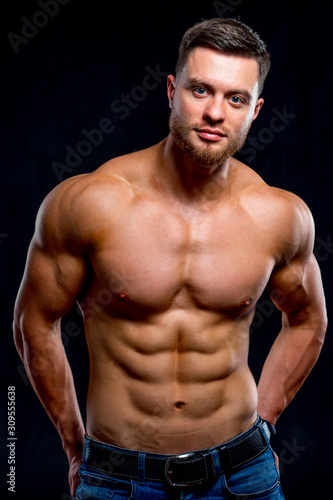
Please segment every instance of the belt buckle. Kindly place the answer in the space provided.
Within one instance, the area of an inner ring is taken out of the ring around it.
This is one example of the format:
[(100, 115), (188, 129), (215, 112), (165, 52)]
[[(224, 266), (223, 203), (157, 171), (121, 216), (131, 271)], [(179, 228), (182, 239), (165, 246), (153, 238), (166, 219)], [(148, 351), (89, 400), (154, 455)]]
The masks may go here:
[(176, 483), (171, 480), (170, 476), (172, 475), (172, 471), (170, 470), (169, 469), (171, 463), (176, 460), (186, 460), (191, 457), (195, 455), (194, 451), (189, 453), (187, 453), (179, 455), (170, 456), (167, 460), (166, 464), (165, 465), (165, 477), (167, 481), (168, 484), (173, 487), (188, 487), (202, 484), (202, 481), (199, 482), (199, 481), (191, 483)]

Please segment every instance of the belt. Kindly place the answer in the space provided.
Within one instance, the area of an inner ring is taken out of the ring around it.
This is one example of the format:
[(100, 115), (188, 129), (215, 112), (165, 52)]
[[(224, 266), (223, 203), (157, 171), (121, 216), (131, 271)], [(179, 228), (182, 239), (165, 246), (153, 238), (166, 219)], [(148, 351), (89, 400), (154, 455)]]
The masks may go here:
[[(89, 468), (115, 478), (141, 480), (160, 482), (166, 481), (172, 487), (186, 487), (200, 485), (212, 481), (221, 474), (232, 470), (255, 458), (266, 450), (269, 444), (271, 434), (276, 434), (273, 425), (259, 418), (259, 420), (251, 430), (226, 444), (213, 448), (176, 455), (162, 455), (145, 452), (131, 451), (106, 445), (87, 437), (85, 444), (84, 457)], [(214, 463), (214, 454), (218, 459), (221, 467), (216, 467)]]

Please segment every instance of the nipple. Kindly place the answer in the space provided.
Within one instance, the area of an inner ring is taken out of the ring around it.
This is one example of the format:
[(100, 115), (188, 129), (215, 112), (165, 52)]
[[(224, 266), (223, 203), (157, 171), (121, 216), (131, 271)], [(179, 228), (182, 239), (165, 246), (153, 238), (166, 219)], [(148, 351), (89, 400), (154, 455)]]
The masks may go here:
[(241, 306), (241, 307), (245, 308), (249, 306), (252, 302), (253, 300), (252, 298), (247, 296), (248, 297), (244, 297), (240, 304)]
[(121, 299), (126, 300), (130, 300), (129, 295), (127, 291), (123, 289), (122, 289), (115, 291), (116, 296), (120, 298)]

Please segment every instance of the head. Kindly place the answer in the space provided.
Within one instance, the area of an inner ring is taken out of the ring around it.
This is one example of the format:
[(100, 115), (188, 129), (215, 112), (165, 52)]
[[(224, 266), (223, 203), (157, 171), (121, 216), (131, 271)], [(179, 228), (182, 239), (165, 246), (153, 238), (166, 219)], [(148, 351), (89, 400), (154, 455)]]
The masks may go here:
[(227, 55), (240, 56), (247, 58), (253, 58), (257, 61), (258, 67), (258, 98), (263, 90), (265, 80), (270, 68), (270, 57), (265, 44), (255, 32), (248, 26), (241, 22), (234, 19), (215, 18), (199, 22), (185, 32), (180, 45), (176, 67), (176, 76), (180, 74), (186, 63), (189, 53), (196, 47), (201, 46), (210, 47)]
[(270, 58), (264, 43), (253, 30), (238, 20), (217, 18), (198, 23), (188, 30), (184, 35), (180, 45), (175, 77), (170, 75), (168, 79), (168, 96), (171, 109), (170, 120), (170, 131), (176, 143), (195, 161), (203, 167), (220, 163), (240, 149), (244, 142), (253, 120), (256, 118), (263, 103), (261, 96), (265, 79), (270, 68)]

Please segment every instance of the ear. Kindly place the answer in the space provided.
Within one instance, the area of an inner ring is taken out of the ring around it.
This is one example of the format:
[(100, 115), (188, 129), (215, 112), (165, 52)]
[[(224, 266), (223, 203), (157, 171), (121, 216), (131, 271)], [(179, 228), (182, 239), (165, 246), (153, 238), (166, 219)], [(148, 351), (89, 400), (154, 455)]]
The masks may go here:
[(167, 81), (167, 93), (169, 102), (169, 106), (171, 109), (174, 96), (175, 88), (175, 78), (173, 75), (169, 75)]
[(263, 98), (259, 98), (257, 101), (254, 112), (252, 120), (253, 122), (257, 117), (258, 115), (260, 110), (264, 103), (264, 99)]

